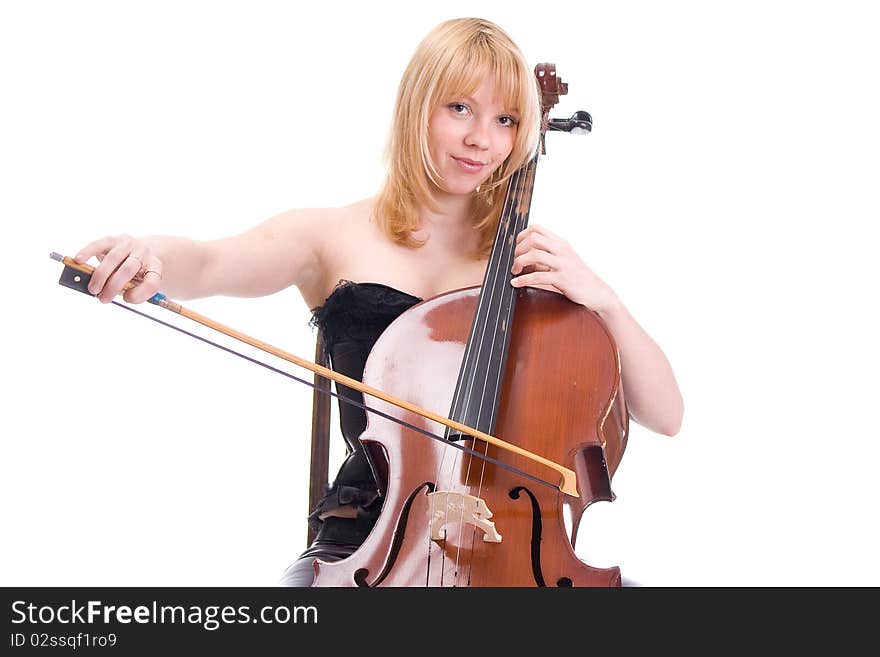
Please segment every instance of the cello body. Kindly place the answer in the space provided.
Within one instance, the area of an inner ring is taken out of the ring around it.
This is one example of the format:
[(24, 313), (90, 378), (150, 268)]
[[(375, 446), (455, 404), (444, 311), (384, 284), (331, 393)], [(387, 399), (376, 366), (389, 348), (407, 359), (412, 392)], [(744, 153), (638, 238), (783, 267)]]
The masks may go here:
[[(613, 338), (598, 315), (554, 292), (522, 287), (517, 295), (494, 435), (576, 471), (579, 497), (574, 498), (535, 480), (553, 480), (554, 472), (537, 462), (470, 437), (463, 441), (473, 450), (535, 477), (534, 479), (432, 439), (401, 424), (371, 413), (361, 440), (368, 452), (384, 498), (380, 518), (362, 546), (352, 555), (335, 563), (316, 561), (314, 586), (514, 586), (620, 586), (619, 568), (594, 568), (576, 557), (574, 543), (582, 512), (595, 500), (613, 500), (609, 481), (624, 451), (628, 424), (620, 377), (620, 359)], [(480, 293), (479, 286), (449, 292), (419, 303), (396, 319), (377, 340), (366, 363), (363, 383), (401, 397), (438, 414), (448, 414)], [(365, 404), (434, 434), (443, 434), (439, 423), (366, 395)], [(566, 529), (564, 505), (571, 507), (571, 530)]]

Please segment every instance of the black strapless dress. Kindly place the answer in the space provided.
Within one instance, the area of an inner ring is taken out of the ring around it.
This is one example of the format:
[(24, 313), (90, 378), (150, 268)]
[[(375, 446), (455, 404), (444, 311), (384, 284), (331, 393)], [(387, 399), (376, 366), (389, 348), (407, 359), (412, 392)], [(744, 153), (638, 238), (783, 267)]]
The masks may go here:
[[(286, 586), (310, 586), (314, 578), (313, 562), (317, 558), (327, 561), (336, 561), (352, 554), (364, 541), (377, 520), (381, 506), (381, 500), (368, 459), (358, 439), (368, 423), (364, 409), (339, 401), (339, 415), (341, 432), (346, 442), (347, 455), (332, 484), (315, 509), (311, 509), (308, 521), (316, 534), (314, 541), (284, 573), (280, 583)], [(366, 360), (375, 342), (391, 322), (422, 299), (384, 284), (341, 281), (322, 306), (312, 309), (311, 324), (322, 330), (333, 370), (357, 380), (362, 380)], [(353, 505), (357, 508), (357, 518), (326, 517), (322, 522), (320, 515), (335, 508)], [(363, 394), (346, 386), (334, 384), (338, 395), (364, 404)]]

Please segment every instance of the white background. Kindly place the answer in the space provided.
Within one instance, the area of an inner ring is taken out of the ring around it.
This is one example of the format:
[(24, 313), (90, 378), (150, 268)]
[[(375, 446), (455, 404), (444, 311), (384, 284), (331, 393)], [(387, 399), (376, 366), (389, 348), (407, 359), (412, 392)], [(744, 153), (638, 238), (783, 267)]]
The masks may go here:
[[(304, 547), (311, 390), (147, 321), (56, 285), (62, 267), (48, 258), (50, 250), (72, 255), (89, 241), (109, 233), (170, 233), (205, 239), (233, 234), (288, 208), (339, 206), (375, 193), (396, 85), (412, 50), (427, 31), (444, 19), (474, 14), (495, 21), (511, 33), (531, 62), (552, 61), (569, 88), (553, 115), (585, 109), (595, 118), (591, 136), (549, 135), (530, 218), (567, 237), (663, 348), (676, 372), (687, 406), (682, 431), (671, 439), (632, 424), (629, 447), (613, 483), (618, 499), (589, 508), (578, 552), (593, 565), (620, 565), (626, 575), (646, 585), (741, 586), (880, 585), (876, 531), (880, 448), (874, 411), (878, 360), (875, 258), (880, 105), (876, 96), (877, 39), (867, 2), (693, 2), (523, 3), (452, 0), (428, 4), (248, 2), (4, 2), (0, 11), (0, 212), (6, 232), (3, 352), (0, 585), (271, 585)], [(312, 357), (314, 336), (302, 298), (294, 289), (261, 299), (212, 298), (186, 302), (191, 308), (301, 356)]]

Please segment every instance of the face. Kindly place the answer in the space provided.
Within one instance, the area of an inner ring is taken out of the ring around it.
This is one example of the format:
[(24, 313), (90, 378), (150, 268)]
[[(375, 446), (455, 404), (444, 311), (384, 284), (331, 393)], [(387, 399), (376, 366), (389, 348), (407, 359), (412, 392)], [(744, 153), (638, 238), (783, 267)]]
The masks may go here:
[(435, 109), (429, 118), (428, 133), (428, 142), (430, 154), (442, 181), (442, 191), (453, 194), (470, 194), (502, 164), (513, 148), (517, 132), (518, 116), (495, 96), (494, 83), (484, 82), (471, 96), (449, 98)]

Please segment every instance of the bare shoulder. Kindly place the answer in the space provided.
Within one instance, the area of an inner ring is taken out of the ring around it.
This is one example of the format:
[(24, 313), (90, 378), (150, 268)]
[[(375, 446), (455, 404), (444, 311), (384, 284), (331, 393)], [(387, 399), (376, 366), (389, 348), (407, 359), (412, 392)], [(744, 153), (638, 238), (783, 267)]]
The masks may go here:
[(241, 234), (203, 243), (205, 263), (202, 273), (204, 294), (222, 294), (232, 296), (260, 296), (270, 294), (293, 285), (301, 289), (312, 287), (322, 276), (323, 254), (326, 247), (326, 236), (339, 221), (341, 208), (303, 208), (284, 211), (270, 217)]
[(381, 232), (372, 220), (375, 197), (369, 197), (339, 208), (323, 216), (317, 229), (320, 233), (320, 274), (312, 281), (312, 285), (299, 288), (310, 308), (321, 305), (336, 285), (352, 269), (352, 264), (363, 258), (369, 258), (382, 240)]
[(293, 236), (301, 239), (306, 238), (311, 242), (319, 242), (325, 227), (336, 222), (342, 210), (341, 208), (298, 208), (284, 211), (269, 218), (256, 226), (253, 230), (265, 238), (285, 238)]
[(264, 225), (266, 231), (272, 232), (276, 229), (302, 237), (307, 235), (310, 241), (323, 248), (327, 245), (339, 246), (357, 242), (367, 236), (373, 204), (373, 198), (367, 198), (345, 206), (330, 208), (310, 208), (289, 210), (269, 219)]
[(338, 215), (339, 227), (343, 227), (350, 231), (359, 238), (370, 237), (371, 233), (375, 230), (372, 219), (375, 197), (369, 197), (342, 207), (338, 209)]
[(371, 250), (370, 244), (376, 240), (376, 232), (370, 221), (375, 198), (369, 197), (341, 207), (306, 211), (306, 215), (291, 215), (291, 221), (308, 225), (309, 239), (315, 254), (315, 269), (307, 279), (301, 280), (299, 287), (301, 294), (309, 307), (320, 305), (338, 281), (339, 273), (344, 270), (344, 264), (358, 253)]

